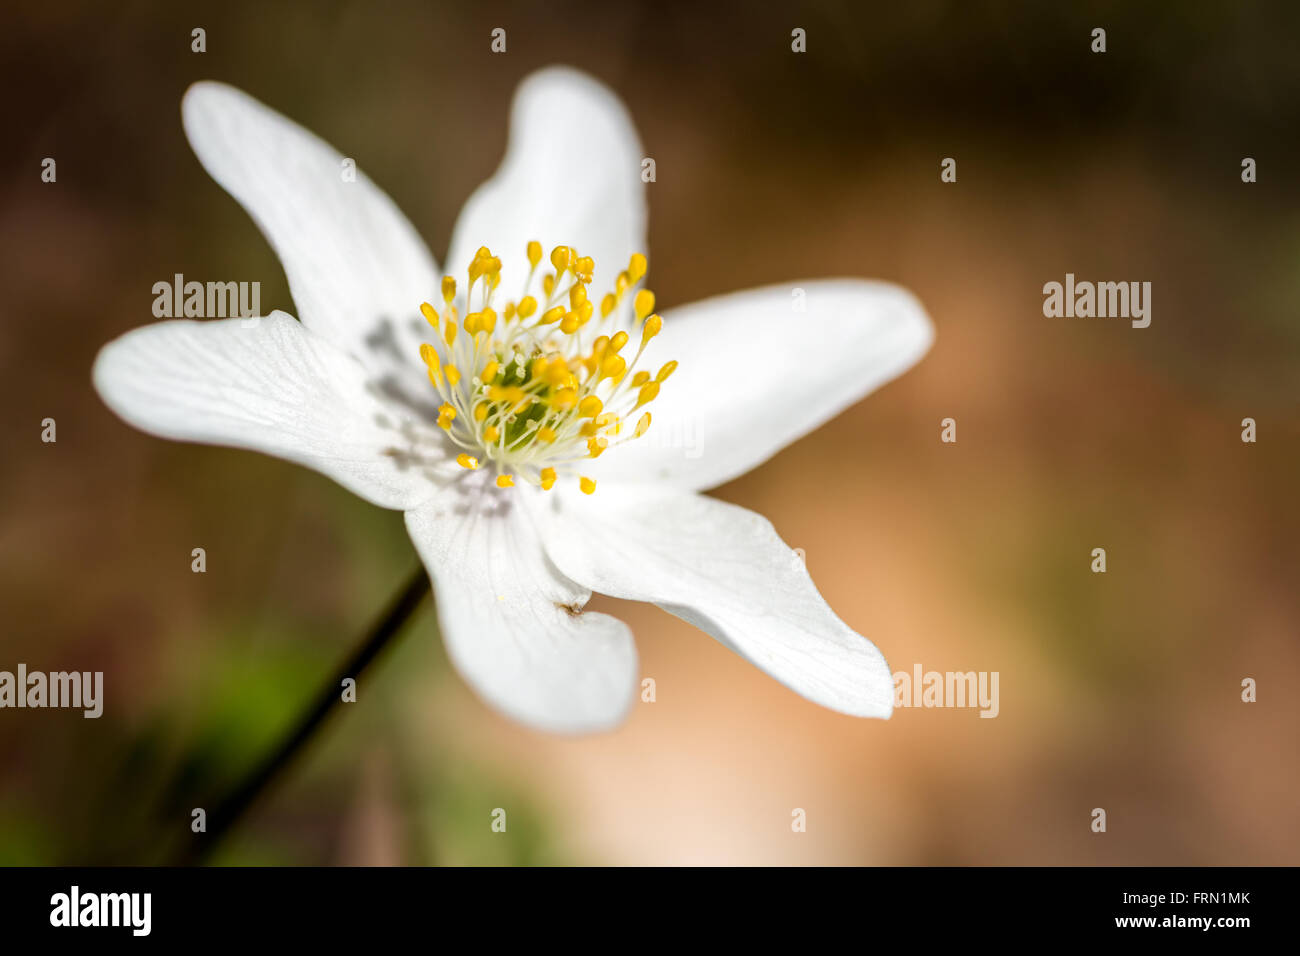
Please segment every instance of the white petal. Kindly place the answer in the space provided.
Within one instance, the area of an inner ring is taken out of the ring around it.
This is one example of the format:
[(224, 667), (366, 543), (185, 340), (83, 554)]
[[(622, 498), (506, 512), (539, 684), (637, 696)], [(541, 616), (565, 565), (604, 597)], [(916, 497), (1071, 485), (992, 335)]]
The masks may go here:
[(514, 719), (546, 731), (572, 733), (609, 729), (623, 720), (636, 692), (637, 654), (628, 626), (605, 614), (581, 611), (591, 594), (557, 572), (549, 562), (519, 498), (530, 490), (520, 487), (502, 495), (494, 489), (469, 489), (459, 500), (440, 499), (406, 515), (408, 531), (433, 580), (440, 625), (450, 659), (467, 682), (489, 703)]
[(442, 439), (420, 423), (406, 419), (368, 391), (365, 372), (357, 361), (281, 312), (253, 320), (233, 319), (200, 322), (184, 320), (163, 322), (133, 330), (103, 347), (94, 363), (94, 385), (110, 408), (135, 427), (166, 438), (253, 449), (308, 466), (373, 503), (390, 508), (412, 508), (437, 490), (434, 468), (445, 455)]
[(344, 157), (319, 138), (240, 91), (220, 83), (204, 82), (191, 86), (183, 99), (183, 120), (188, 139), (205, 168), (251, 215), (281, 259), (302, 324), (356, 356), (373, 369), (419, 368), (418, 347), (431, 333), (418, 311), (420, 303), (437, 295), (439, 275), (425, 244), (391, 199), (358, 170), (353, 181), (345, 179)]
[(768, 520), (746, 509), (694, 494), (630, 486), (597, 490), (589, 499), (567, 491), (534, 505), (549, 556), (566, 576), (605, 595), (655, 603), (703, 630), (798, 693), (823, 706), (854, 716), (889, 717), (893, 703), (893, 680), (885, 660), (875, 646), (844, 624), (819, 595), (798, 555), (781, 541)]
[(615, 94), (592, 77), (568, 68), (549, 68), (524, 79), (515, 95), (506, 157), (493, 177), (477, 189), (462, 210), (454, 230), (447, 262), (449, 271), (460, 275), (478, 247), (486, 245), (502, 260), (505, 271), (521, 267), (529, 240), (542, 241), (548, 255), (553, 245), (570, 245), (596, 260), (594, 289), (612, 288), (614, 276), (626, 266), (632, 253), (645, 251), (645, 200), (641, 172), (642, 150), (630, 118)]
[[(789, 283), (717, 297), (665, 313), (662, 333), (650, 343), (638, 367), (657, 372), (664, 362), (675, 358), (680, 365), (648, 408), (653, 421), (646, 435), (608, 453), (591, 467), (592, 477), (666, 483), (682, 489), (701, 490), (717, 486), (743, 474), (911, 367), (926, 352), (933, 338), (931, 324), (919, 302), (904, 289), (887, 283), (850, 279)], [(795, 288), (804, 290), (806, 312), (793, 311)]]

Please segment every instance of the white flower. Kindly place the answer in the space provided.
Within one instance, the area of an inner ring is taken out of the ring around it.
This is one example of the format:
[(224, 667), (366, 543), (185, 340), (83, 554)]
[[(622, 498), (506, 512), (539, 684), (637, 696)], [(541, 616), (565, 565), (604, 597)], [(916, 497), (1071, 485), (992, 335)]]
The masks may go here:
[[(520, 721), (552, 731), (592, 731), (618, 724), (637, 695), (637, 657), (630, 631), (619, 619), (582, 610), (592, 591), (656, 604), (695, 625), (811, 701), (851, 715), (888, 717), (892, 708), (892, 675), (879, 651), (834, 615), (791, 550), (762, 516), (698, 494), (746, 472), (917, 362), (933, 335), (917, 300), (896, 286), (854, 279), (800, 281), (722, 296), (657, 315), (643, 280), (645, 217), (640, 144), (615, 95), (584, 74), (550, 68), (524, 81), (514, 102), (508, 151), (499, 171), (470, 197), (455, 226), (448, 259), (460, 281), (444, 280), (417, 233), (386, 195), (319, 139), (235, 89), (211, 82), (194, 85), (183, 99), (184, 130), (204, 167), (251, 214), (281, 258), (301, 321), (278, 311), (260, 320), (166, 321), (130, 332), (102, 349), (93, 378), (104, 401), (128, 423), (162, 437), (255, 449), (316, 469), (377, 506), (404, 510), (409, 533), (433, 580), (444, 642), (455, 667), (485, 700)], [(839, 475), (828, 481), (827, 521), (842, 487)]]

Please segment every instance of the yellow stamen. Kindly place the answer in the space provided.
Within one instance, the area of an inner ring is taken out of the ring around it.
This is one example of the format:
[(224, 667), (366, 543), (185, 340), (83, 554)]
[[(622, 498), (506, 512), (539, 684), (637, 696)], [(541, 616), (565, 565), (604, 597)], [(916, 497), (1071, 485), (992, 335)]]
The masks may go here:
[(643, 320), (653, 311), (655, 302), (655, 296), (649, 289), (641, 289), (636, 294), (634, 300), (634, 310), (638, 320)]
[[(520, 296), (497, 295), (506, 278), (501, 261), (486, 246), (478, 248), (461, 279), (469, 281), (457, 299), (457, 281), (449, 275), (440, 282), (445, 309), (421, 302), (420, 311), (444, 345), (422, 344), (419, 351), (439, 398), (437, 423), (458, 447), (455, 462), (469, 471), (491, 463), (497, 487), (510, 488), (519, 480), (550, 490), (563, 474), (576, 475), (577, 460), (596, 457), (630, 437), (640, 437), (650, 425), (650, 414), (643, 412), (629, 436), (623, 418), (658, 396), (659, 384), (677, 368), (674, 361), (662, 366), (656, 378), (639, 365), (646, 343), (662, 331), (662, 320), (654, 311), (654, 294), (641, 287), (647, 268), (645, 255), (635, 254), (613, 282), (613, 289), (588, 290), (595, 274), (596, 262), (568, 245), (553, 245), (548, 256), (536, 240), (526, 243), (527, 274), (520, 277)], [(627, 348), (633, 333), (621, 308), (627, 296), (640, 329), (640, 346), (634, 354)], [(546, 258), (555, 271), (542, 273), (538, 297), (525, 294)], [(613, 323), (601, 334), (586, 327), (596, 315)], [(582, 492), (593, 494), (596, 480), (579, 475)]]

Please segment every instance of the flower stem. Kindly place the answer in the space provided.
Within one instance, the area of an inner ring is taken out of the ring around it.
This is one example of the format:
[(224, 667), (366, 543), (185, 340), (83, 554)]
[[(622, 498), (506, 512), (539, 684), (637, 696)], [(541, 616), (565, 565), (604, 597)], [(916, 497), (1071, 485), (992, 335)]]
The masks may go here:
[(417, 567), (416, 571), (358, 647), (320, 691), (286, 735), (207, 816), (206, 832), (198, 833), (182, 848), (173, 862), (178, 865), (196, 865), (206, 861), (231, 829), (289, 766), (342, 699), (342, 682), (349, 677), (357, 681), (365, 669), (386, 647), (430, 591), (429, 577), (423, 567)]

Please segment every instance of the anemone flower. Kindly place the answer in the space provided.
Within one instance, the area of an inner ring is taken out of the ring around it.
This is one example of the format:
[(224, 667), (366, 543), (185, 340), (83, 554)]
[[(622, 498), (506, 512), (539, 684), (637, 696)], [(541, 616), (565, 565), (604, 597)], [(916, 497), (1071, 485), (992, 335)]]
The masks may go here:
[(583, 610), (592, 592), (655, 604), (698, 627), (805, 698), (848, 715), (889, 717), (893, 700), (892, 676), (879, 650), (833, 614), (792, 549), (755, 512), (699, 494), (743, 474), (916, 363), (932, 341), (932, 327), (917, 300), (896, 285), (850, 278), (798, 281), (720, 296), (660, 313), (648, 288), (641, 146), (626, 111), (610, 91), (582, 73), (553, 67), (525, 79), (514, 100), (507, 153), (497, 172), (470, 197), (456, 222), (447, 261), (463, 272), (445, 276), (395, 204), (331, 146), (238, 90), (208, 81), (191, 86), (181, 108), (186, 135), (204, 167), (251, 215), (279, 256), (299, 315), (165, 321), (129, 332), (102, 348), (92, 374), (103, 401), (134, 427), (165, 438), (253, 449), (313, 468), (379, 507), (399, 509), (436, 591), (442, 637), (456, 669), (484, 700), (520, 722), (555, 732), (595, 731), (619, 724), (637, 694), (638, 662), (630, 628), (612, 616)]

